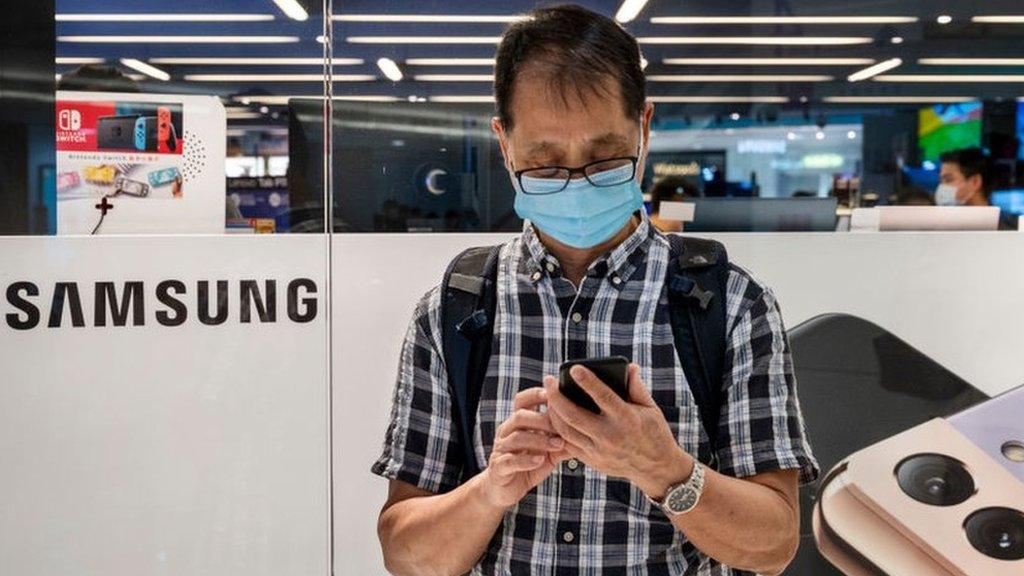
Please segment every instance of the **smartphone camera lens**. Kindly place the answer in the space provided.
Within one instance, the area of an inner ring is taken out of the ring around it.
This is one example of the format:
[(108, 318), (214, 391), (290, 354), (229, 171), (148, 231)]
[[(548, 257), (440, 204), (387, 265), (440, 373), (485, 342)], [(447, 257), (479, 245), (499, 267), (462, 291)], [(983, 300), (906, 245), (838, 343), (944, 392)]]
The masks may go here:
[(984, 554), (995, 559), (1012, 561), (1024, 559), (1024, 513), (1009, 508), (997, 507), (991, 507), (978, 510), (971, 514), (965, 522), (964, 526), (969, 541), (975, 549)]
[(952, 458), (938, 454), (916, 454), (905, 459), (897, 465), (896, 474), (899, 486), (905, 494), (922, 503), (938, 506), (951, 506), (964, 502), (976, 491), (973, 479), (962, 463)]
[(1024, 463), (1024, 442), (1013, 440), (1004, 443), (1001, 448), (1002, 454), (1009, 460), (1016, 463)]

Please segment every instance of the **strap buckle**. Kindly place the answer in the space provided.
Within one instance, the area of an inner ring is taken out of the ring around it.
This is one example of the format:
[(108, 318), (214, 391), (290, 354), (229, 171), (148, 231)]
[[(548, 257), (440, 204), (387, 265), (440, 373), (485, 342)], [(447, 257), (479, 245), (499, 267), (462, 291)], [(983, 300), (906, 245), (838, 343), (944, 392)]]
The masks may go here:
[(714, 296), (713, 292), (702, 289), (693, 279), (680, 275), (676, 275), (671, 279), (669, 289), (676, 292), (684, 297), (694, 299), (698, 301), (701, 309), (706, 310), (710, 304)]

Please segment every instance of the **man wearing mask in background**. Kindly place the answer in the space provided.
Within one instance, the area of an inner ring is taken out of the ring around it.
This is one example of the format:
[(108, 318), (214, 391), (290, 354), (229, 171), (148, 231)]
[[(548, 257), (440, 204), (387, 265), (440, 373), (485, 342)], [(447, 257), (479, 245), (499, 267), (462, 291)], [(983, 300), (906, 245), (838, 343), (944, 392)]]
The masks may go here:
[[(472, 436), (480, 472), (464, 482), (460, 475), (462, 460), (440, 336), (442, 295), (437, 287), (421, 299), (406, 336), (384, 449), (372, 471), (390, 480), (388, 498), (377, 524), (386, 568), (396, 575), (519, 574), (732, 575), (744, 570), (777, 575), (789, 563), (799, 542), (798, 484), (815, 478), (818, 470), (805, 437), (785, 331), (773, 293), (738, 267), (728, 269), (727, 326), (717, 470), (706, 467), (693, 456), (707, 449), (707, 438), (673, 344), (666, 291), (670, 244), (645, 215), (640, 187), (653, 109), (646, 99), (637, 41), (609, 18), (572, 5), (540, 9), (507, 30), (496, 55), (495, 94), (498, 114), (493, 123), (516, 194), (516, 212), (527, 221), (521, 235), (502, 246), (498, 262), (493, 344)], [(628, 400), (622, 400), (589, 371), (574, 367), (573, 377), (602, 408), (600, 415), (587, 412), (562, 395), (553, 376), (563, 359), (612, 355), (629, 356)], [(665, 498), (684, 489), (696, 497), (681, 508), (670, 507)]]
[(988, 159), (980, 148), (966, 148), (946, 152), (941, 155), (940, 182), (935, 194), (935, 203), (940, 206), (990, 206), (989, 197), (991, 192), (987, 180)]

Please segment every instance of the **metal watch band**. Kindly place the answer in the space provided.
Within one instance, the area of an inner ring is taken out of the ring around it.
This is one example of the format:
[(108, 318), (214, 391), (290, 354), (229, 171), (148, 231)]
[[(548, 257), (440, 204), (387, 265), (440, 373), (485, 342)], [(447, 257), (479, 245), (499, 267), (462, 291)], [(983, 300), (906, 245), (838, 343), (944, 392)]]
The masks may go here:
[[(705, 475), (703, 466), (699, 461), (695, 460), (692, 472), (687, 480), (679, 484), (669, 487), (664, 497), (659, 501), (647, 496), (648, 501), (653, 505), (659, 507), (667, 516), (674, 516), (684, 514), (692, 510), (699, 502), (704, 484)], [(692, 501), (686, 509), (678, 511), (673, 510), (666, 505), (674, 495), (681, 492), (687, 492), (693, 495)]]

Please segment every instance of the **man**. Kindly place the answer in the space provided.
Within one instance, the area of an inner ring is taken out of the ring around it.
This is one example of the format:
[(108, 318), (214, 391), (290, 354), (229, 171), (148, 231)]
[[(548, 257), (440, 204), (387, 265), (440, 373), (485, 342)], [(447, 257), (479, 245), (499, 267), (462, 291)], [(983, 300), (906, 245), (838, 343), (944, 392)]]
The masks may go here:
[(989, 197), (991, 191), (987, 181), (988, 159), (980, 148), (965, 148), (946, 152), (941, 155), (940, 182), (935, 195), (936, 204), (942, 206), (990, 206)]
[[(420, 301), (405, 340), (384, 451), (372, 471), (390, 479), (389, 495), (377, 526), (387, 569), (396, 575), (517, 574), (735, 574), (740, 569), (775, 575), (786, 567), (798, 544), (798, 482), (813, 479), (818, 471), (805, 438), (782, 320), (773, 294), (735, 266), (729, 272), (727, 307), (729, 326), (717, 471), (694, 460), (709, 442), (673, 346), (665, 283), (670, 243), (645, 218), (639, 189), (653, 108), (647, 101), (636, 40), (609, 19), (573, 5), (535, 10), (532, 18), (509, 27), (497, 52), (495, 86), (498, 117), (493, 122), (516, 193), (516, 211), (527, 221), (521, 236), (502, 246), (498, 268), (493, 350), (482, 388), (473, 440), (482, 472), (461, 483), (461, 458), (439, 332), (441, 293), (435, 288)], [(560, 393), (553, 375), (563, 359), (614, 355), (631, 357), (626, 402), (585, 369), (574, 367), (573, 376), (602, 409), (598, 416), (577, 406)], [(669, 511), (669, 494), (698, 495)]]

